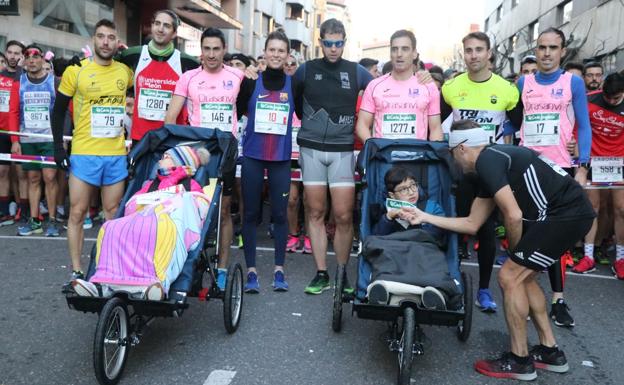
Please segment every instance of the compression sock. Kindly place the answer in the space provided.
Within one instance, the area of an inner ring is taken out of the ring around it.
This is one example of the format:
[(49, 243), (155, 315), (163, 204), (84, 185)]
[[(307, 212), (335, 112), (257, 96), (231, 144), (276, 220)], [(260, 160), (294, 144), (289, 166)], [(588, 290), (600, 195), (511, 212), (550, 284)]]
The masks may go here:
[(624, 245), (620, 244), (617, 244), (616, 247), (616, 260), (623, 260), (624, 258)]
[(21, 216), (24, 218), (28, 217), (29, 209), (29, 203), (28, 199), (19, 199), (19, 208), (21, 212)]
[(588, 257), (593, 260), (594, 258), (594, 244), (592, 243), (585, 243), (584, 246), (584, 255)]
[(10, 201), (8, 196), (0, 196), (0, 213), (7, 215), (9, 214), (9, 205)]

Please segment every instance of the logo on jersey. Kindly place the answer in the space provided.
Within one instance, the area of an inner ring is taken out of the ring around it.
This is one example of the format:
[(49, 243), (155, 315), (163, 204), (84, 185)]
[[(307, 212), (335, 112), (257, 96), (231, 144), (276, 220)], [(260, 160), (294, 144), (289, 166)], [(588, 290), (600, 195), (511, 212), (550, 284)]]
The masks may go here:
[(344, 89), (349, 89), (351, 88), (350, 83), (349, 76), (347, 72), (340, 72), (341, 86)]
[(271, 95), (269, 94), (263, 95), (259, 94), (261, 95), (258, 95), (258, 99), (262, 99), (267, 97)]
[(223, 88), (226, 90), (232, 90), (234, 86), (232, 80), (229, 80), (225, 81), (224, 79), (223, 84)]
[(354, 116), (350, 116), (340, 115), (338, 124), (353, 124), (354, 122)]
[(409, 97), (415, 98), (415, 97), (419, 96), (419, 89), (417, 88), (414, 89), (410, 88), (408, 92)]
[(496, 104), (497, 102), (497, 97), (496, 95), (492, 95), (491, 94), (490, 99), (491, 104)]
[(119, 79), (116, 83), (117, 87), (120, 91), (122, 91), (126, 89), (126, 84), (123, 80)]
[(562, 98), (563, 96), (563, 89), (561, 88), (557, 89), (551, 89), (551, 97), (556, 98)]
[(287, 102), (288, 100), (288, 93), (284, 92), (281, 92), (280, 95), (280, 101), (283, 102)]
[(314, 79), (314, 80), (321, 81), (323, 78), (322, 74), (315, 74)]

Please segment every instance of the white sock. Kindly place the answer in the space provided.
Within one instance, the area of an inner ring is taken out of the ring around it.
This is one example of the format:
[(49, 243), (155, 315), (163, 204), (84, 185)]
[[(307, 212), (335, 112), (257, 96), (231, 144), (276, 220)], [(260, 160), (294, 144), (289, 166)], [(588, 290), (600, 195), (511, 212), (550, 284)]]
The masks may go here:
[(594, 244), (592, 243), (585, 243), (584, 246), (584, 255), (588, 257), (593, 260), (594, 258)]
[(621, 244), (617, 244), (616, 247), (616, 260), (624, 260), (624, 245)]

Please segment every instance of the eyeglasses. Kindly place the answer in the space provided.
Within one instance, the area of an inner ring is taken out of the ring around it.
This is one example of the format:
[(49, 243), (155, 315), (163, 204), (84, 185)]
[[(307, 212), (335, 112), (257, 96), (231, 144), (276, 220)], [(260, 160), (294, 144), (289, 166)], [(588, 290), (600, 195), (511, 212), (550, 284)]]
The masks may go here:
[(40, 58), (42, 57), (42, 53), (39, 50), (35, 49), (30, 49), (26, 51), (24, 55), (25, 58)]
[(327, 48), (331, 48), (334, 46), (337, 48), (341, 48), (344, 46), (345, 42), (344, 40), (329, 40), (323, 39), (322, 42), (323, 46)]
[(456, 145), (450, 148), (450, 153), (452, 154), (455, 149), (461, 145), (467, 142), (469, 140), (467, 139), (466, 139), (462, 141)]
[(393, 191), (397, 194), (400, 194), (413, 193), (418, 191), (418, 186), (416, 183), (412, 183), (400, 189)]

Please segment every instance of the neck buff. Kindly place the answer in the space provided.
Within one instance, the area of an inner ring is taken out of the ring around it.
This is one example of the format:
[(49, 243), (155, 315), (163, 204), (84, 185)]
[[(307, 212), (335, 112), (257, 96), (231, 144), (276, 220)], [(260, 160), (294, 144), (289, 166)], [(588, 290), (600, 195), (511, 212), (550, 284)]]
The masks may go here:
[(173, 42), (171, 42), (163, 49), (157, 49), (153, 40), (150, 40), (148, 44), (148, 49), (150, 53), (156, 56), (162, 57), (166, 57), (171, 55), (174, 51), (174, 47)]
[(449, 147), (453, 148), (459, 145), (459, 144), (463, 144), (469, 147), (474, 147), (481, 146), (489, 144), (489, 137), (485, 130), (481, 127), (476, 127), (478, 128), (474, 128), (463, 130), (455, 130), (450, 132), (449, 137)]

